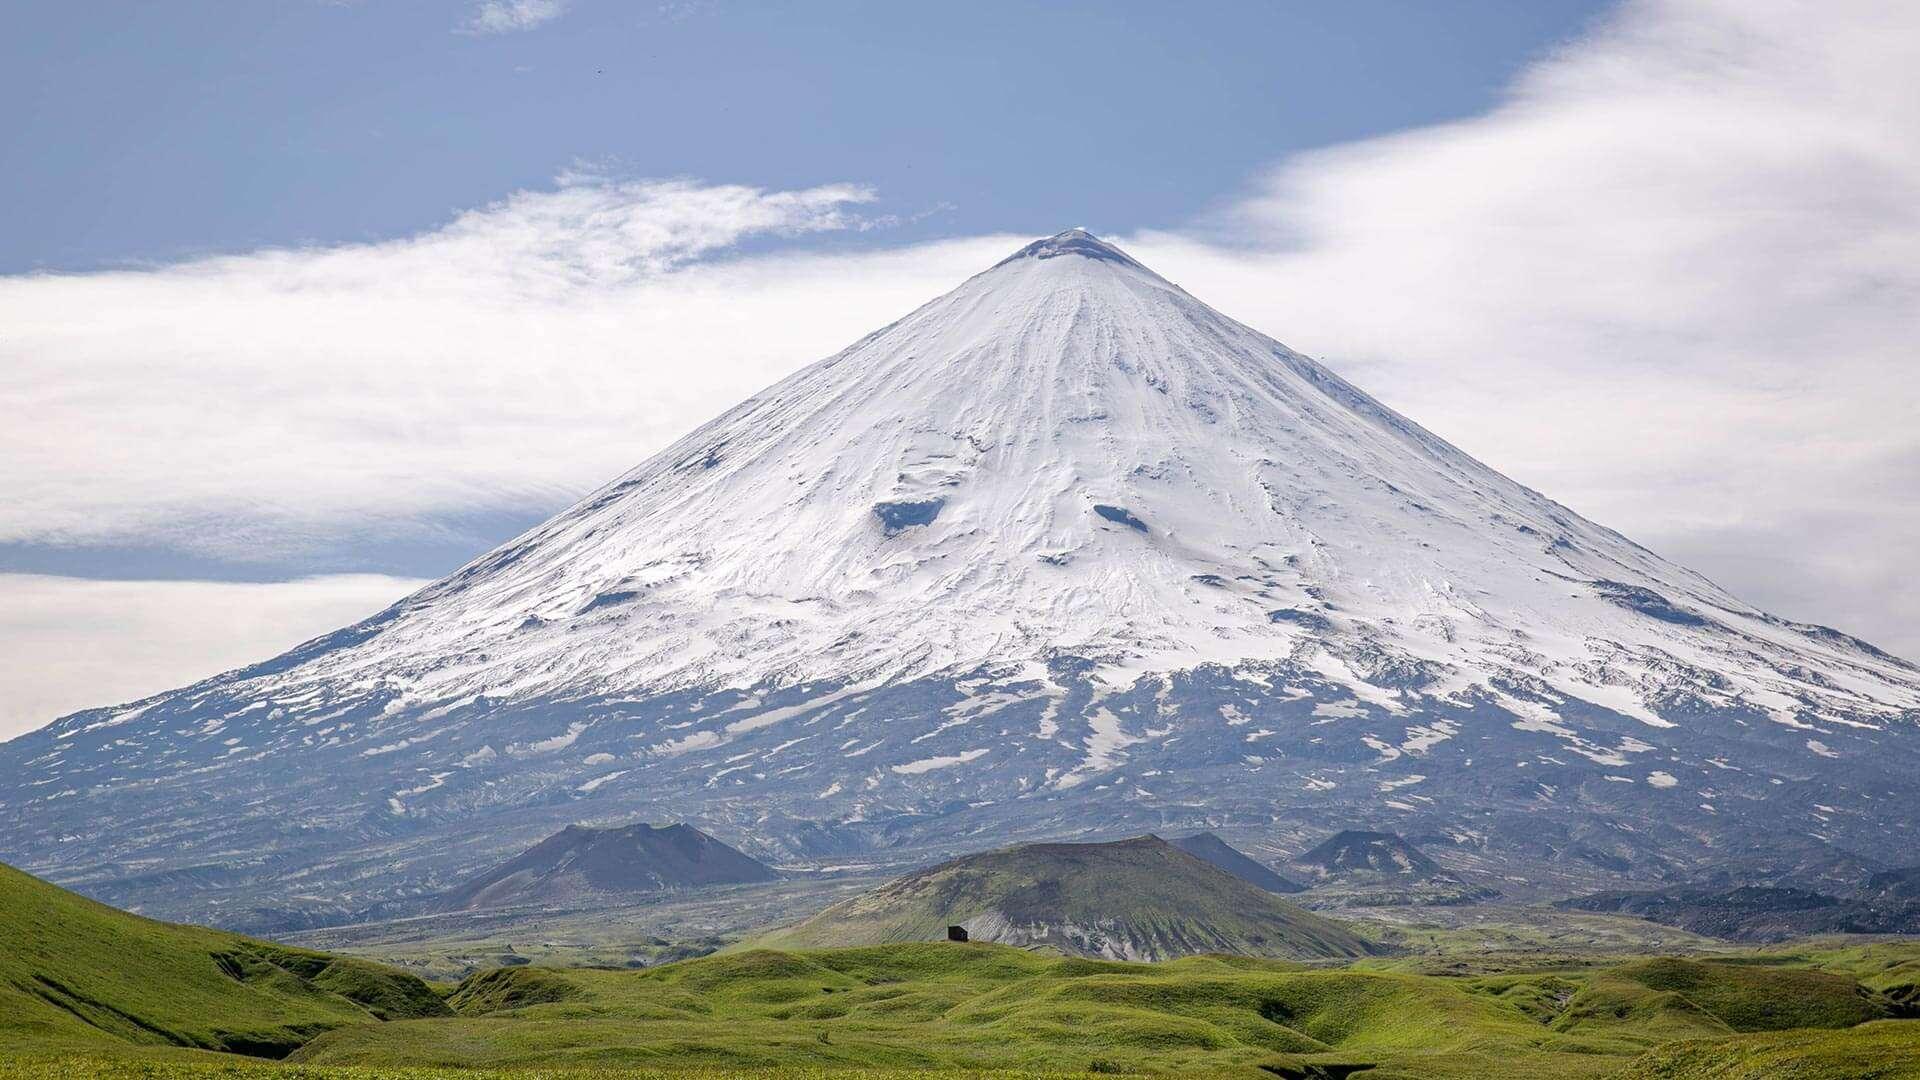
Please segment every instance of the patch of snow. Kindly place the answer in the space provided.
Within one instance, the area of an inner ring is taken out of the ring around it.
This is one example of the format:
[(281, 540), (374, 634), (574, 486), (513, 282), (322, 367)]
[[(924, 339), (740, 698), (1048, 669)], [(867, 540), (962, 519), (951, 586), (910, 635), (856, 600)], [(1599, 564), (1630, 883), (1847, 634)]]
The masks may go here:
[(582, 793), (590, 793), (607, 783), (627, 774), (631, 770), (619, 770), (597, 776), (579, 785), (575, 790)]
[(960, 754), (939, 756), (909, 762), (891, 767), (891, 771), (897, 774), (914, 775), (967, 763), (988, 754), (989, 748), (966, 750)]

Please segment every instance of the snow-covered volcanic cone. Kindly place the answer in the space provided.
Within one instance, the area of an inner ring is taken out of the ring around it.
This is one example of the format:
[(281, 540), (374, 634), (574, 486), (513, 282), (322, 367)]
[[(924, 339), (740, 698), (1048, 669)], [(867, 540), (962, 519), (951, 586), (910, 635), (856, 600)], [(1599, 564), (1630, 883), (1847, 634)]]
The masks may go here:
[(1711, 853), (1835, 845), (1870, 860), (1895, 857), (1920, 816), (1920, 670), (1841, 633), (1775, 618), (1477, 462), (1309, 359), (1211, 309), (1111, 246), (1075, 229), (1033, 244), (901, 320), (752, 397), (553, 519), (372, 618), (262, 664), (130, 705), (80, 713), (0, 747), (0, 858), (110, 898), (207, 918), (304, 896), (343, 906), (442, 885), (573, 820), (690, 819), (754, 853), (793, 861), (843, 851), (977, 850), (1015, 839), (1214, 824), (1276, 842), (1350, 825), (1453, 838), (1485, 859), (1646, 871)]

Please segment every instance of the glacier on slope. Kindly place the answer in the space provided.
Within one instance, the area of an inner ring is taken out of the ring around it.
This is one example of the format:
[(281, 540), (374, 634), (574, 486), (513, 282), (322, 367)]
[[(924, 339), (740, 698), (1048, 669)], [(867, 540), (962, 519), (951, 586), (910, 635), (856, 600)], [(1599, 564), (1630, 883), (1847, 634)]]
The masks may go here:
[(1484, 466), (1308, 359), (1209, 308), (1116, 249), (1076, 229), (1033, 244), (895, 323), (752, 397), (546, 523), (372, 618), (264, 663), (121, 708), (84, 711), (0, 747), (0, 857), (114, 899), (207, 918), (314, 894), (371, 902), (433, 887), (576, 819), (695, 819), (754, 853), (793, 860), (843, 850), (953, 851), (1023, 837), (1219, 824), (1274, 830), (1373, 823), (1450, 838), (1502, 856), (1658, 872), (1676, 859), (1797, 842), (1837, 846), (1871, 860), (1912, 841), (1920, 670), (1841, 633), (1776, 618)]

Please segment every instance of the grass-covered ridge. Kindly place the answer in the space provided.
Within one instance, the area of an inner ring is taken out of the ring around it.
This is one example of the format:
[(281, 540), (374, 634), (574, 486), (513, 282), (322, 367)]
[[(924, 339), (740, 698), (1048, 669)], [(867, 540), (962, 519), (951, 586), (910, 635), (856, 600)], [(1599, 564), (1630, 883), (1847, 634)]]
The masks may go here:
[(1308, 912), (1152, 835), (1108, 843), (1039, 843), (970, 855), (903, 877), (835, 905), (794, 926), (765, 935), (757, 944), (787, 949), (940, 940), (951, 923), (965, 926), (974, 938), (1105, 958), (1155, 960), (1205, 953), (1294, 958), (1348, 958), (1370, 954), (1376, 948), (1340, 922)]
[[(329, 1066), (295, 1065), (242, 1058), (114, 1058), (34, 1055), (30, 1056), (0, 1056), (0, 1074), (11, 1080), (238, 1080), (738, 1080), (744, 1075), (760, 1080), (769, 1080), (769, 1073), (695, 1067), (637, 1067), (622, 1065), (592, 1065), (530, 1070), (482, 1070), (412, 1066)], [(931, 1078), (924, 1071), (873, 1069), (781, 1069), (776, 1075), (782, 1080), (1103, 1080), (1103, 1075), (1078, 1071), (996, 1071), (944, 1070)]]
[[(818, 951), (745, 950), (634, 972), (516, 968), (473, 976), (450, 998), (460, 1018), (343, 1029), (318, 1038), (294, 1057), (303, 1064), (521, 1068), (619, 1064), (744, 1069), (951, 1069), (1310, 1076), (1322, 1065), (1366, 1065), (1371, 1077), (1603, 1077), (1620, 1073), (1647, 1051), (1674, 1040), (1723, 1039), (1745, 1032), (1785, 1028), (1838, 1030), (1896, 1015), (1898, 1006), (1850, 977), (1803, 964), (1752, 964), (1658, 960), (1450, 978), (1217, 955), (1146, 964), (1053, 956), (987, 944), (901, 943)], [(1890, 1039), (1920, 1024), (1899, 1020)]]
[(1619, 1075), (1619, 1080), (1920, 1080), (1920, 1020), (1874, 1022), (1846, 1030), (1769, 1032), (1714, 1039), (1675, 1042), (1650, 1051)]
[[(1512, 1007), (1466, 987), (1417, 976), (1307, 969), (1281, 962), (1202, 956), (1154, 965), (1057, 957), (986, 944), (906, 944), (801, 952), (755, 949), (634, 972), (512, 970), (468, 981), (489, 983), (487, 994), (458, 992), (463, 1019), (330, 1032), (296, 1055), (302, 1063), (554, 1066), (592, 1061), (732, 1067), (1058, 1069), (1264, 1074), (1261, 1064), (1346, 1055), (1451, 1054), (1463, 1062), (1538, 1038), (1560, 1043), (1546, 1057), (1583, 1053), (1576, 1040), (1556, 1038)], [(531, 993), (515, 998), (501, 984), (525, 981)]]
[(477, 971), (443, 996), (418, 980), (371, 963), (129, 916), (0, 867), (0, 1076), (203, 1080), (212, 1077), (312, 1080), (584, 1080), (771, 1075), (829, 1080), (893, 1080), (914, 1075), (1059, 1077), (1120, 1074), (1314, 1078), (1358, 1070), (1366, 1079), (1603, 1077), (1723, 1080), (1768, 1076), (1915, 1078), (1920, 1036), (1914, 1001), (1920, 942), (1832, 942), (1695, 959), (1464, 953), (1438, 968), (1432, 955), (1300, 962), (1221, 954), (1151, 964), (1080, 958), (983, 943), (911, 942), (822, 950), (743, 949), (640, 971), (522, 966)]
[(367, 962), (264, 943), (213, 930), (154, 922), (97, 903), (0, 865), (0, 1050), (80, 1052), (142, 1047), (183, 1047), (277, 1057), (290, 1052), (321, 1032), (347, 1025), (449, 1014), (439, 995), (417, 978)]

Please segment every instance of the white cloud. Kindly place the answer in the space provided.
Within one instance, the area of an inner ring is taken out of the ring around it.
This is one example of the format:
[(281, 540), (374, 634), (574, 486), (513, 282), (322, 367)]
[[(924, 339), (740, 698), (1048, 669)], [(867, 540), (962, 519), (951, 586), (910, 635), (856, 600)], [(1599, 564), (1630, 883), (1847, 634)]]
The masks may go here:
[(1920, 526), (1920, 186), (1920, 9), (1909, 4), (1704, 1), (1628, 4), (1607, 27), (1526, 73), (1507, 102), (1486, 116), (1311, 154), (1285, 163), (1196, 235), (1139, 237), (1135, 252), (1222, 308), (1329, 362), (1381, 397), (1493, 465), (1781, 613), (1835, 624), (1910, 655), (1920, 655), (1920, 579), (1909, 573)]
[(567, 0), (482, 0), (474, 8), (472, 15), (461, 28), (467, 32), (477, 34), (495, 34), (529, 30), (555, 19), (566, 11)]
[(341, 575), (272, 584), (80, 580), (0, 573), (0, 741), (79, 709), (128, 701), (185, 684), (219, 671), (266, 659), (302, 641), (369, 616), (424, 583), (374, 575)]
[(622, 183), (574, 175), (550, 192), (522, 192), (428, 233), (390, 242), (226, 256), (142, 271), (0, 278), (0, 415), (0, 459), (0, 542), (161, 544), (243, 559), (405, 534), (437, 516), (504, 508), (550, 509), (634, 464), (652, 450), (789, 370), (836, 348), (958, 281), (1012, 239), (856, 256), (781, 256), (699, 261), (747, 238), (862, 227), (853, 209), (872, 195), (847, 184), (786, 193), (678, 182)]

